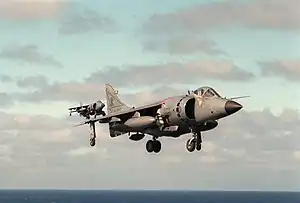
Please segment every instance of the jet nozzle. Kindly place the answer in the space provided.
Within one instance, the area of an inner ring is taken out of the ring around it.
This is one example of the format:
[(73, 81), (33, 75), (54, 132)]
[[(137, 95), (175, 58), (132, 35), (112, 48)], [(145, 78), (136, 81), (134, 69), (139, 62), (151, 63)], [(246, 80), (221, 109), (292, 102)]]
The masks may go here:
[(235, 113), (244, 107), (240, 104), (234, 101), (227, 101), (225, 104), (225, 111), (226, 111), (228, 115)]

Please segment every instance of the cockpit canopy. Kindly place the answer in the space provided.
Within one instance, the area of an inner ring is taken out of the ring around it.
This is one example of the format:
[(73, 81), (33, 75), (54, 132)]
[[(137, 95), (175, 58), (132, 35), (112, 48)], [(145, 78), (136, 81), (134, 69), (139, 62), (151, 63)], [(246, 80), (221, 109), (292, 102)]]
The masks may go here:
[(202, 87), (201, 87), (193, 91), (195, 94), (203, 97), (221, 97), (213, 88), (206, 86)]

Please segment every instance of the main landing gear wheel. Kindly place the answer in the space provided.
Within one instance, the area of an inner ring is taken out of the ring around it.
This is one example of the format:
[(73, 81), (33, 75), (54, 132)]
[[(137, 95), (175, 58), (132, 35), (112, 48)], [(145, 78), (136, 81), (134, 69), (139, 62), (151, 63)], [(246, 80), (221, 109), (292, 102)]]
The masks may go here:
[(194, 133), (193, 137), (188, 140), (187, 139), (186, 145), (186, 149), (190, 152), (196, 151), (194, 150), (196, 149), (197, 151), (201, 151), (202, 147), (202, 140), (201, 133)]
[(151, 152), (159, 153), (161, 150), (161, 142), (157, 140), (148, 140), (146, 144), (146, 149), (148, 153), (153, 153)]
[(193, 152), (194, 151), (196, 147), (196, 143), (195, 139), (191, 138), (188, 140), (187, 140), (186, 144), (186, 148), (189, 152)]
[(196, 148), (197, 151), (201, 151), (202, 147), (202, 144), (201, 143), (197, 145)]

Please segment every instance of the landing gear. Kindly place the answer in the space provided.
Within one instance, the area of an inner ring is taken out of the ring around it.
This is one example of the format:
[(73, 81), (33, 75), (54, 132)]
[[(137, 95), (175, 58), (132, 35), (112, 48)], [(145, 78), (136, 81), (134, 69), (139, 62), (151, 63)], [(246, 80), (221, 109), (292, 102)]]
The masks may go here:
[(146, 144), (146, 149), (148, 153), (153, 153), (151, 152), (159, 153), (161, 150), (161, 142), (155, 139), (151, 140), (148, 140)]
[(199, 151), (202, 149), (202, 141), (201, 132), (196, 132), (198, 133), (194, 133), (193, 137), (188, 140), (187, 139), (186, 145), (186, 149), (190, 152), (196, 151), (195, 150), (195, 148), (198, 152)]
[(92, 122), (90, 124), (90, 146), (93, 147), (95, 146), (96, 142), (96, 137), (95, 124), (96, 123)]
[(189, 152), (193, 152), (195, 149), (196, 142), (195, 141), (193, 138), (189, 138), (191, 139), (187, 140), (186, 144), (186, 148)]
[(90, 146), (94, 147), (96, 143), (96, 138), (91, 138), (90, 141)]

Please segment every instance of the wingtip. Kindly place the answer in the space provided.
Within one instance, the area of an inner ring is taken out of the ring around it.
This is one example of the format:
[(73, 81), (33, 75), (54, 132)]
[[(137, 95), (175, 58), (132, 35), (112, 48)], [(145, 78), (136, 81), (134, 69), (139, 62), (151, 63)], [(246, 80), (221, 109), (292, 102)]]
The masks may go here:
[(85, 121), (84, 123), (80, 123), (75, 125), (72, 126), (74, 127), (78, 127), (86, 124)]

